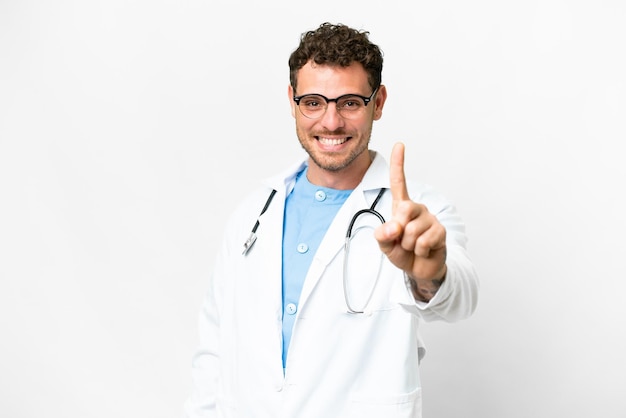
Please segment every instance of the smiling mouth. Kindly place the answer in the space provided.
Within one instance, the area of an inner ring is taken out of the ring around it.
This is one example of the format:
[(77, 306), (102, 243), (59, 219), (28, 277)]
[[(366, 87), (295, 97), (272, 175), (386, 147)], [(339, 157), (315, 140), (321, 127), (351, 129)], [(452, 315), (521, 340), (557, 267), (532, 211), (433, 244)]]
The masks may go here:
[(327, 145), (332, 146), (340, 145), (344, 143), (348, 140), (348, 137), (340, 138), (333, 138), (317, 137), (318, 141), (323, 145)]

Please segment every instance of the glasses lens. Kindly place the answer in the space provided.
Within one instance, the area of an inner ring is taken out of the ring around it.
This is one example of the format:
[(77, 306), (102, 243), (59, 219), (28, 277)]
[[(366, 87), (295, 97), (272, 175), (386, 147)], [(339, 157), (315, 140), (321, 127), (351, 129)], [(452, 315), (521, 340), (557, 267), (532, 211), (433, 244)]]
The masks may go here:
[(321, 96), (317, 95), (306, 95), (300, 98), (299, 106), (300, 110), (304, 116), (315, 119), (320, 117), (324, 114), (327, 107), (327, 103), (325, 99)]
[(365, 108), (365, 103), (364, 99), (358, 96), (348, 96), (340, 98), (337, 102), (337, 109), (341, 116), (347, 118), (354, 118), (359, 116), (361, 111)]
[(313, 119), (318, 118), (323, 115), (327, 105), (326, 100), (321, 96), (314, 94), (310, 94), (301, 97), (299, 106), (302, 113), (305, 117)]

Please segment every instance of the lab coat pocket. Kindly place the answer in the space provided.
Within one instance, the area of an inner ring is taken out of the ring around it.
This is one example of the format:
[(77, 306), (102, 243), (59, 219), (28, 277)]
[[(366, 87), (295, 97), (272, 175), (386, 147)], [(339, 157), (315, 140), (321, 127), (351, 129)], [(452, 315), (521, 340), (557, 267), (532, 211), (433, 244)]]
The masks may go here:
[(380, 418), (384, 417), (403, 418), (421, 418), (421, 412), (422, 400), (421, 387), (407, 393), (389, 394), (382, 395), (377, 393), (352, 393), (348, 418)]

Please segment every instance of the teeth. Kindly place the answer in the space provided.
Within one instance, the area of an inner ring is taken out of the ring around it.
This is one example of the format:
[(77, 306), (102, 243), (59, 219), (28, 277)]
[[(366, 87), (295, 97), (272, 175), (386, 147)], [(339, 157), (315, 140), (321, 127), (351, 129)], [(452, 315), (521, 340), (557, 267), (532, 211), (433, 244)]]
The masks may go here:
[(327, 145), (338, 145), (342, 144), (346, 142), (346, 138), (336, 139), (328, 138), (324, 138), (320, 137), (319, 140), (322, 144)]

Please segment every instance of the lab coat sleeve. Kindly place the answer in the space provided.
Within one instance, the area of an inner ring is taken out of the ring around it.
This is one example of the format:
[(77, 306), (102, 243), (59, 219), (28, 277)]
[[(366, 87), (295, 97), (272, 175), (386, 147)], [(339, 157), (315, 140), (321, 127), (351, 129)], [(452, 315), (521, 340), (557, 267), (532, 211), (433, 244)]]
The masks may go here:
[(261, 208), (269, 193), (266, 189), (260, 189), (257, 193), (249, 196), (238, 206), (228, 219), (225, 226), (221, 247), (216, 256), (214, 265), (201, 306), (198, 317), (198, 346), (193, 356), (191, 366), (192, 390), (183, 407), (184, 413), (183, 418), (216, 418), (221, 416), (218, 399), (220, 395), (221, 379), (220, 343), (223, 333), (228, 331), (225, 327), (222, 313), (224, 308), (224, 294), (228, 286), (228, 282), (234, 275), (233, 269), (236, 264), (235, 259), (239, 257), (243, 248), (243, 243), (248, 235), (258, 213), (254, 211), (257, 207)]
[(447, 273), (444, 281), (434, 297), (428, 302), (415, 301), (412, 297), (412, 291), (407, 278), (406, 281), (407, 292), (411, 293), (411, 299), (416, 302), (413, 306), (404, 307), (428, 321), (442, 320), (449, 322), (455, 322), (467, 318), (472, 315), (476, 308), (478, 300), (479, 280), (476, 270), (469, 256), (467, 249), (468, 239), (465, 232), (465, 225), (455, 207), (432, 189), (428, 188), (417, 200), (424, 202), (431, 213), (435, 214), (441, 224), (446, 228), (447, 263)]
[(192, 391), (184, 406), (184, 418), (210, 418), (217, 417), (216, 402), (219, 378), (219, 334), (220, 324), (219, 307), (220, 281), (223, 276), (223, 269), (227, 252), (225, 244), (217, 257), (213, 272), (210, 278), (208, 289), (204, 297), (198, 317), (198, 333), (199, 343), (192, 360)]

